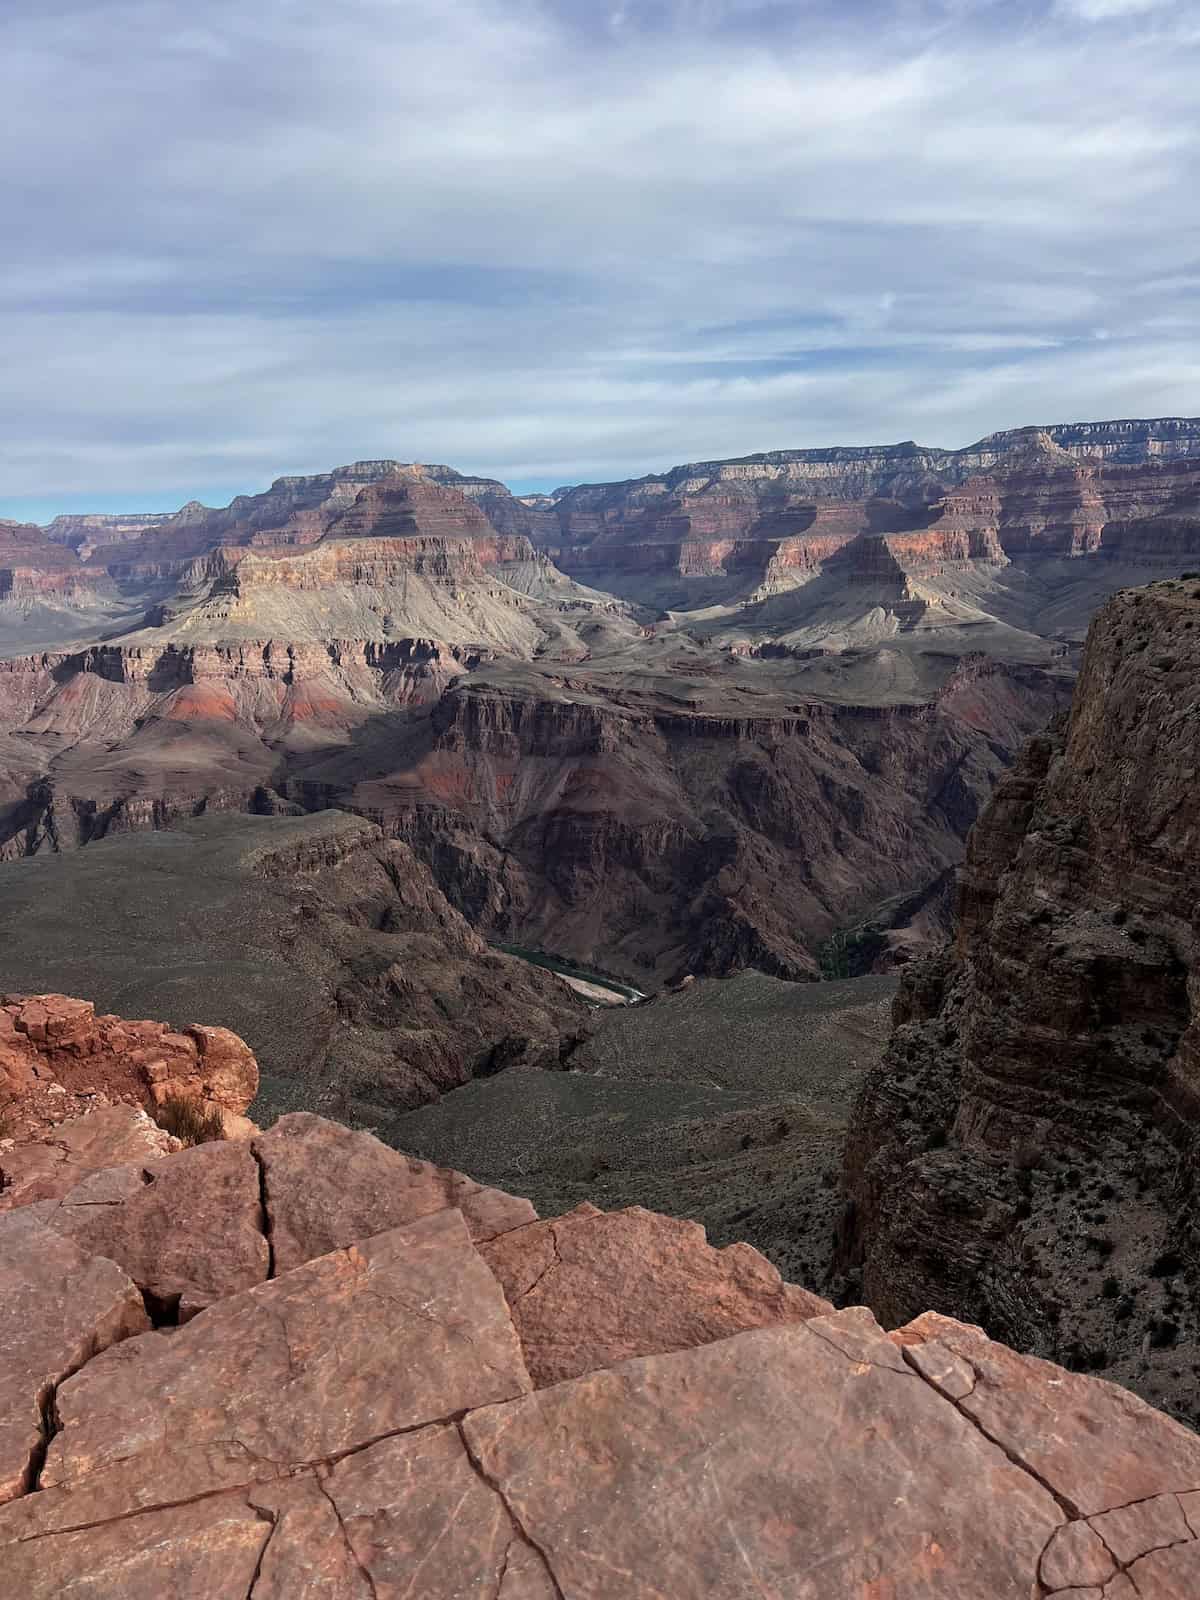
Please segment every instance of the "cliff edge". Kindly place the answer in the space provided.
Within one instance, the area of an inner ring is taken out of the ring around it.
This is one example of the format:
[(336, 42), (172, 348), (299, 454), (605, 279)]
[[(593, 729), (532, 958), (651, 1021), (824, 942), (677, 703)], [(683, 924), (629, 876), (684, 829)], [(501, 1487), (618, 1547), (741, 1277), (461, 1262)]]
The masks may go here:
[(1194, 576), (1117, 594), (1093, 621), (1071, 715), (1032, 742), (972, 832), (961, 880), (956, 943), (903, 975), (890, 1049), (866, 1082), (847, 1154), (848, 1207), (840, 1252), (848, 1284), (885, 1318), (902, 1319), (930, 1304), (983, 1325), (1017, 1347), (1111, 1376), (1194, 1422), (1200, 1354), (1195, 1216), (1200, 1079), (1196, 910), (1200, 893), (1200, 584)]

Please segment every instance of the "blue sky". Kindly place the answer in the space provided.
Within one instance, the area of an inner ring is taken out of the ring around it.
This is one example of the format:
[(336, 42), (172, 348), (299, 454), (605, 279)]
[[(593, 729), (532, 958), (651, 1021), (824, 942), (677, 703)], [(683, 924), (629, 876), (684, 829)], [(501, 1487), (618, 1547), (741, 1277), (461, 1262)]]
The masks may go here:
[(192, 496), (216, 504), (280, 475), (373, 456), (436, 460), (528, 487), (633, 475), (687, 460), (775, 447), (916, 439), (953, 446), (1017, 423), (1200, 411), (1200, 9), (1190, 0), (809, 0), (255, 0), (6, 0), (0, 25), (0, 89), (10, 135), (0, 147), (5, 246), (0, 255), (0, 515), (44, 521), (57, 509), (171, 509)]

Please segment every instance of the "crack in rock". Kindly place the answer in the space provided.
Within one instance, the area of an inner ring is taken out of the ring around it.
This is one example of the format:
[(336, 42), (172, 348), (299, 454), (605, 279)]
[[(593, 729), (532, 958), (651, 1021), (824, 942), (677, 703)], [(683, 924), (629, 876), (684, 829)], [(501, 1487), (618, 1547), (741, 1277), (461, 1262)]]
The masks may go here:
[(248, 1498), (248, 1503), (260, 1520), (268, 1524), (270, 1530), (260, 1550), (246, 1595), (245, 1600), (252, 1600), (261, 1575), (267, 1552), (278, 1530), (282, 1518), (277, 1517)]
[(553, 1253), (553, 1258), (542, 1270), (535, 1279), (519, 1296), (518, 1303), (522, 1302), (531, 1295), (549, 1273), (563, 1264), (560, 1252), (555, 1222), (550, 1222), (547, 1230)]
[(250, 1153), (258, 1168), (259, 1180), (259, 1199), (261, 1214), (260, 1228), (268, 1249), (267, 1282), (276, 1278), (276, 1265), (273, 1235), (273, 1220), (270, 1208), (266, 1164), (265, 1159), (258, 1149), (256, 1142), (252, 1141), (250, 1145)]
[(31, 1452), (23, 1478), (22, 1494), (27, 1495), (41, 1491), (41, 1478), (50, 1446), (54, 1438), (61, 1430), (62, 1425), (57, 1409), (57, 1393), (59, 1385), (73, 1374), (65, 1373), (42, 1389), (37, 1396), (39, 1415), (39, 1432), (38, 1439)]
[[(907, 1347), (901, 1347), (901, 1354), (911, 1370), (937, 1394), (949, 1404), (985, 1438), (995, 1445), (1013, 1465), (1024, 1472), (1042, 1487), (1054, 1500), (1068, 1521), (1083, 1520), (1081, 1510), (1001, 1440), (994, 1435), (974, 1416), (922, 1372), (909, 1355)], [(980, 1374), (972, 1362), (966, 1361), (974, 1373), (977, 1384)]]
[(482, 1462), (473, 1449), (461, 1420), (456, 1425), (468, 1462), (484, 1484), (497, 1495), (504, 1507), (520, 1539), (536, 1552), (543, 1564), (557, 1600), (567, 1600), (545, 1550), (539, 1542), (535, 1540), (511, 1504), (500, 1482), (487, 1472)]
[(318, 1488), (330, 1506), (336, 1519), (348, 1556), (362, 1576), (373, 1600), (378, 1600), (378, 1591), (371, 1572), (359, 1557), (353, 1545), (338, 1506), (319, 1471), (314, 1476)]

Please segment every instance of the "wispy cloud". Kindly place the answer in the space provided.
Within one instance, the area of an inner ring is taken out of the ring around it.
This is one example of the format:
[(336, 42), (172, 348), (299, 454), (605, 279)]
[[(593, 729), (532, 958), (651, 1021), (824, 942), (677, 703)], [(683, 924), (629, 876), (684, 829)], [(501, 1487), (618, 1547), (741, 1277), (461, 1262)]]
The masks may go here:
[(859, 7), (746, 0), (558, 0), (261, 0), (251, 8), (226, 0), (10, 0), (0, 32), (0, 90), (15, 137), (0, 145), (0, 182), (10, 228), (0, 274), (5, 383), (0, 392), (0, 499), (161, 491), (166, 500), (376, 453), (439, 460), (529, 481), (625, 474), (691, 457), (780, 445), (910, 436), (955, 443), (1017, 421), (1200, 408), (1193, 347), (1163, 330), (1194, 325), (1200, 309), (1196, 80), (1200, 51), (1178, 7), (1103, 0), (907, 0)]

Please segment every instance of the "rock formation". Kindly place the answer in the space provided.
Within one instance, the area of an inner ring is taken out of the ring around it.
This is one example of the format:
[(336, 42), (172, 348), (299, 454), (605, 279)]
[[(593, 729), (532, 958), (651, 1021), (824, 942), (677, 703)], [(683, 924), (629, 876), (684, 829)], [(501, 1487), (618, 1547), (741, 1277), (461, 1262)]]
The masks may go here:
[(889, 1053), (867, 1081), (847, 1156), (850, 1205), (841, 1254), (863, 1296), (885, 1319), (900, 1320), (929, 1305), (983, 1324), (996, 1337), (1083, 1370), (1103, 1371), (1195, 1422), (1200, 1333), (1195, 1224), (1197, 1092), (1197, 773), (1200, 767), (1200, 584), (1190, 578), (1119, 593), (1093, 623), (1070, 717), (1033, 741), (972, 833), (961, 881), (956, 944), (904, 974)]
[(29, 1138), (76, 1113), (106, 1105), (126, 1104), (154, 1111), (170, 1099), (193, 1099), (236, 1118), (246, 1111), (258, 1091), (258, 1068), (253, 1054), (240, 1038), (225, 1028), (192, 1024), (178, 1030), (163, 1022), (127, 1022), (114, 1015), (97, 1016), (93, 1003), (58, 994), (4, 997), (0, 1005), (0, 1113), (10, 1137)]
[(496, 938), (564, 953), (648, 986), (686, 972), (723, 974), (748, 965), (788, 978), (815, 975), (821, 943), (883, 902), (938, 877), (958, 856), (962, 839), (1008, 758), (1066, 700), (1066, 679), (1041, 669), (947, 660), (927, 664), (927, 698), (894, 705), (832, 704), (804, 696), (791, 666), (727, 664), (717, 681), (706, 677), (701, 654), (681, 655), (673, 670), (661, 664), (661, 690), (616, 672), (481, 668), (451, 684), (425, 720), (409, 720), (388, 743), (298, 763), (287, 794), (305, 804), (333, 804), (356, 810), (404, 838), (429, 862), (440, 887), (473, 924)]
[(812, 975), (830, 938), (897, 963), (929, 936), (932, 906), (985, 796), (1026, 737), (1064, 702), (1088, 619), (1115, 587), (1200, 564), (1200, 425), (1193, 418), (1014, 429), (957, 452), (903, 446), (782, 452), (685, 465), (632, 483), (581, 486), (526, 498), (446, 467), (377, 460), (276, 483), (217, 510), (193, 504), (168, 517), (66, 519), (48, 531), (5, 524), (0, 548), (0, 860), (92, 843), (116, 831), (166, 828), (211, 809), (273, 813), (340, 805), (410, 843), (452, 903), (489, 937), (554, 951), (650, 986), (689, 971), (724, 974), (752, 963), (784, 976)]
[[(430, 1173), (362, 1135), (307, 1117), (287, 1117), (249, 1147), (212, 1145), (96, 1175), (76, 1195), (0, 1215), (0, 1572), (20, 1600), (53, 1600), (71, 1590), (99, 1599), (377, 1600), (392, 1596), (497, 1596), (501, 1600), (874, 1596), (908, 1600), (1183, 1600), (1200, 1579), (1200, 1441), (1125, 1391), (1014, 1352), (959, 1323), (929, 1314), (888, 1336), (863, 1308), (840, 1311), (787, 1284), (746, 1246), (714, 1252), (695, 1231), (639, 1210), (520, 1222), (487, 1239), (469, 1221), (480, 1194), (454, 1173)], [(142, 1250), (150, 1217), (177, 1231), (177, 1296), (163, 1297)], [(78, 1237), (66, 1213), (105, 1212), (101, 1238)], [(231, 1182), (234, 1156), (255, 1168), (256, 1183)], [(483, 1207), (494, 1225), (515, 1202), (496, 1195)]]
[(159, 832), (119, 835), (74, 854), (45, 853), (3, 866), (0, 964), (10, 984), (32, 987), (41, 972), (62, 989), (94, 996), (100, 1006), (204, 1016), (216, 1005), (254, 1052), (263, 1078), (259, 1106), (271, 1111), (322, 1105), (371, 1124), (474, 1078), (514, 1066), (559, 1066), (587, 1027), (588, 1010), (557, 977), (490, 949), (443, 896), (409, 847), (360, 818), (329, 812), (293, 817), (214, 813)]

